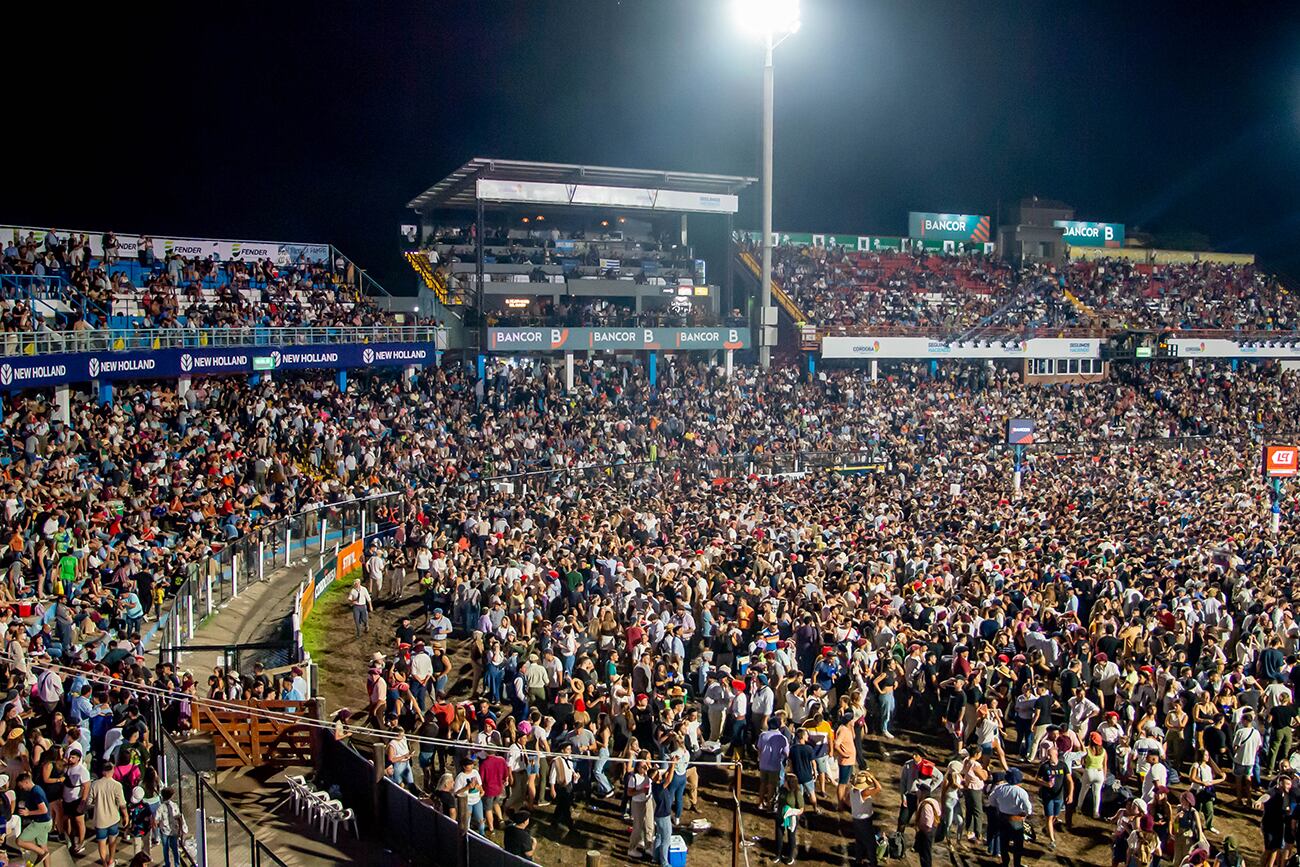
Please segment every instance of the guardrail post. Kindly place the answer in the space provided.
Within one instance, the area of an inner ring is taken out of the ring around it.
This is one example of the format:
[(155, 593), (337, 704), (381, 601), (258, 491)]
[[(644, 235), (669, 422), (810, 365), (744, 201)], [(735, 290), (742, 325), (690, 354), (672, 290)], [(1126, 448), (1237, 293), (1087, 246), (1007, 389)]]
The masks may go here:
[[(206, 820), (205, 810), (201, 804), (196, 807), (195, 820), (196, 827), (192, 830), (195, 839), (197, 860), (198, 867), (207, 867)], [(201, 787), (201, 780), (199, 786)]]
[(319, 553), (323, 554), (326, 544), (326, 539), (328, 524), (327, 518), (322, 516), (320, 523), (319, 542)]
[(238, 587), (238, 556), (232, 556), (231, 583), (231, 598), (237, 597), (239, 592)]
[(258, 580), (260, 581), (264, 579), (264, 565), (265, 561), (264, 552), (264, 541), (259, 538), (258, 547)]
[(186, 640), (192, 639), (194, 635), (194, 613), (193, 596), (192, 592), (187, 594), (186, 598), (187, 610), (187, 633)]
[(290, 564), (291, 558), (292, 528), (291, 526), (286, 526), (285, 537), (285, 564), (286, 568)]
[(206, 588), (206, 615), (211, 615), (213, 606), (212, 599), (212, 577), (209, 570), (205, 576)]

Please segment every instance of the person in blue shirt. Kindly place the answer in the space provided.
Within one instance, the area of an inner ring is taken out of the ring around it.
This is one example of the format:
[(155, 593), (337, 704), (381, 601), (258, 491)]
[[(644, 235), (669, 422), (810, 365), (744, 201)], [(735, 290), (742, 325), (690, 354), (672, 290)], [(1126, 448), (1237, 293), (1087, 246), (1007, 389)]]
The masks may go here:
[(144, 616), (144, 610), (138, 595), (133, 591), (128, 591), (122, 598), (120, 605), (121, 614), (126, 623), (126, 633), (131, 634), (138, 633)]
[(840, 672), (838, 660), (829, 649), (825, 649), (814, 670), (814, 676), (816, 683), (828, 693), (833, 689)]

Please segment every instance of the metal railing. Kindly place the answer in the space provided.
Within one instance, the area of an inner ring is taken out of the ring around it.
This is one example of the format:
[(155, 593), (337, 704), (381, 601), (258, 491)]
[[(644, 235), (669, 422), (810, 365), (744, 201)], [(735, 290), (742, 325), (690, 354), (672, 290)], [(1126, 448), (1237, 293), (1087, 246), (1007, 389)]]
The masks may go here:
[(197, 770), (171, 735), (164, 731), (160, 734), (162, 759), (161, 774), (166, 784), (174, 790), (176, 801), (191, 835), (180, 849), (180, 860), (191, 867), (286, 867), (285, 862), (257, 837), (254, 831), (225, 800), (201, 770)]
[(370, 497), (317, 506), (294, 515), (278, 519), (253, 530), (206, 558), (190, 565), (188, 575), (177, 589), (169, 609), (160, 615), (154, 634), (145, 637), (146, 648), (156, 640), (159, 659), (171, 660), (191, 642), (202, 621), (251, 585), (262, 581), (279, 569), (318, 558), (333, 542), (364, 536), (368, 528), (377, 526), (380, 510), (397, 503), (400, 495), (394, 491)]
[(434, 342), (441, 348), (446, 346), (445, 329), (435, 326), (384, 326), (318, 327), (314, 326), (139, 329), (95, 329), (60, 331), (0, 332), (0, 356), (29, 356), (73, 352), (144, 351), (176, 348), (294, 346), (344, 344)]

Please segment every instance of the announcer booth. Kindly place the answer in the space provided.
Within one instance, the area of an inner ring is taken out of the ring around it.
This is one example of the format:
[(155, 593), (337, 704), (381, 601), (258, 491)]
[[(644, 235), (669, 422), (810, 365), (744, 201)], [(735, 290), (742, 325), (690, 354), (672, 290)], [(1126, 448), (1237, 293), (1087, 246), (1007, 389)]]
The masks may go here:
[(420, 220), (407, 233), (416, 246), (405, 254), (427, 292), (465, 326), (465, 345), (482, 357), (489, 353), (576, 354), (648, 352), (653, 371), (656, 353), (701, 350), (723, 353), (751, 347), (747, 321), (734, 312), (728, 255), (709, 255), (707, 237), (730, 239), (740, 194), (754, 179), (736, 176), (474, 158), (407, 204)]

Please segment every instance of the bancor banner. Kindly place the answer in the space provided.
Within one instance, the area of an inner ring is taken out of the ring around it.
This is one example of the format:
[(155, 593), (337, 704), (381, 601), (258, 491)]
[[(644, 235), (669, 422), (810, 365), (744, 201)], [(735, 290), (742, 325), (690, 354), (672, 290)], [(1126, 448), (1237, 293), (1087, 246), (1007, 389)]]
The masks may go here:
[(997, 340), (992, 341), (992, 345), (984, 345), (987, 341), (976, 341), (947, 343), (923, 337), (841, 337), (827, 336), (822, 339), (821, 354), (824, 359), (862, 358), (867, 359), (928, 359), (949, 358), (982, 359), (1043, 358), (1099, 358), (1101, 343), (1100, 339), (1035, 338), (1025, 341), (1011, 341), (1009, 346)]
[(1052, 224), (1063, 229), (1063, 241), (1072, 246), (1099, 247), (1122, 247), (1125, 235), (1125, 224), (1100, 223), (1095, 222), (1058, 220)]
[(327, 344), (316, 346), (267, 346), (167, 349), (147, 351), (80, 352), (0, 357), (0, 389), (15, 389), (99, 380), (164, 379), (191, 376), (252, 373), (255, 369), (264, 370), (324, 368), (331, 369), (435, 364), (437, 359), (437, 345), (431, 341), (405, 343)]
[(493, 352), (613, 350), (664, 350), (668, 351), (742, 349), (752, 346), (749, 328), (640, 328), (536, 327), (532, 328), (489, 328), (488, 349)]
[(915, 239), (949, 240), (953, 241), (983, 243), (989, 242), (991, 237), (991, 218), (986, 215), (972, 215), (920, 212), (909, 212), (909, 237)]

